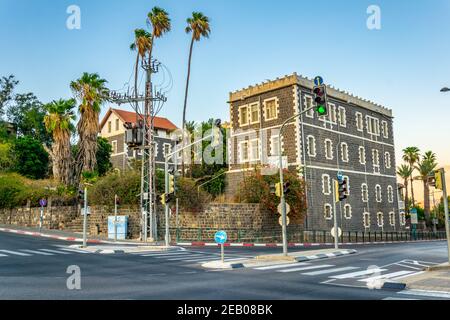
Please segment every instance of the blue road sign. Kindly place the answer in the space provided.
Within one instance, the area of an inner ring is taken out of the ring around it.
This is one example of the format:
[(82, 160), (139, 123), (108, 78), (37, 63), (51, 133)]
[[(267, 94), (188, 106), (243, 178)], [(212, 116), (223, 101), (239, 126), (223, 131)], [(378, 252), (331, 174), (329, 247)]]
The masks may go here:
[(47, 200), (45, 199), (40, 199), (39, 202), (40, 206), (44, 207), (45, 206), (47, 205)]
[(227, 233), (224, 231), (219, 231), (215, 233), (214, 239), (216, 243), (220, 244), (224, 244), (227, 240)]
[(343, 175), (342, 171), (339, 171), (337, 174), (337, 178), (339, 181), (343, 181), (344, 177), (343, 179)]
[(318, 76), (314, 78), (314, 83), (317, 87), (318, 86), (323, 84), (323, 78), (320, 76)]

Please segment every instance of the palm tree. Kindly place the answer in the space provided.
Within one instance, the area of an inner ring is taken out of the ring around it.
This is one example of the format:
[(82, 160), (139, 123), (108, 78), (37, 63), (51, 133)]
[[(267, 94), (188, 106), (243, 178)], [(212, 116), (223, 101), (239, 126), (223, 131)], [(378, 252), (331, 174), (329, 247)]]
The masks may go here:
[(405, 188), (405, 194), (404, 201), (406, 212), (409, 212), (408, 195), (408, 183), (413, 171), (412, 169), (409, 165), (403, 164), (397, 168), (397, 175), (401, 177), (403, 179)]
[(73, 111), (76, 103), (75, 99), (65, 100), (61, 99), (44, 105), (44, 108), (47, 113), (44, 118), (44, 123), (48, 132), (52, 134), (53, 140), (51, 155), (52, 155), (53, 176), (58, 182), (62, 182), (66, 185), (70, 185), (72, 181), (72, 158), (70, 140), (71, 134), (74, 130), (74, 126), (71, 122), (76, 118)]
[(410, 178), (411, 186), (411, 190), (412, 206), (414, 206), (415, 202), (414, 194), (413, 181), (414, 180), (412, 176), (416, 164), (420, 159), (420, 150), (416, 147), (408, 147), (404, 149), (403, 150), (403, 160), (408, 163), (412, 170)]
[(135, 97), (137, 100), (138, 94), (137, 86), (138, 78), (138, 71), (140, 58), (145, 59), (146, 52), (150, 50), (151, 44), (151, 36), (148, 32), (143, 29), (135, 29), (134, 34), (135, 34), (135, 38), (134, 42), (130, 46), (131, 51), (137, 51), (136, 59), (135, 72), (135, 78), (134, 85)]
[[(183, 136), (186, 131), (186, 113), (189, 84), (191, 67), (191, 63), (193, 47), (194, 41), (199, 41), (203, 37), (208, 38), (210, 33), (210, 29), (209, 18), (200, 12), (193, 12), (191, 17), (186, 20), (188, 25), (185, 30), (186, 33), (192, 33), (192, 36), (190, 46), (188, 62), (188, 67), (187, 78), (186, 82), (184, 103), (182, 120)], [(184, 157), (182, 160), (182, 173), (184, 177)], [(185, 141), (185, 139), (182, 140)]]
[(152, 53), (154, 41), (155, 38), (160, 38), (164, 34), (171, 30), (171, 21), (167, 12), (163, 9), (155, 6), (148, 14), (147, 24), (152, 26), (150, 47), (148, 49), (149, 54), (148, 55), (148, 64), (151, 65)]
[(75, 182), (78, 182), (82, 172), (87, 171), (93, 171), (96, 164), (97, 139), (99, 128), (99, 114), (101, 110), (101, 105), (108, 100), (109, 95), (109, 91), (105, 86), (107, 81), (95, 73), (85, 73), (77, 80), (71, 82), (70, 86), (74, 94), (80, 103), (79, 107), (80, 119), (77, 126), (79, 137), (76, 159), (75, 178)]
[(425, 217), (428, 222), (430, 217), (430, 212), (429, 185), (428, 180), (431, 173), (435, 170), (437, 166), (436, 159), (436, 155), (432, 151), (428, 151), (423, 156), (416, 167), (419, 173), (418, 180), (422, 180), (424, 189), (424, 209)]

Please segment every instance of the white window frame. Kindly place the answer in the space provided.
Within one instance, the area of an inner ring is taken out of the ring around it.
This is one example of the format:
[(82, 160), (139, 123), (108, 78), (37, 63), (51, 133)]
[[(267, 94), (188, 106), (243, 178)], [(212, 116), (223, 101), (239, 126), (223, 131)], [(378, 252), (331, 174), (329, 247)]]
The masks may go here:
[[(370, 213), (368, 212), (364, 212), (363, 215), (363, 224), (364, 228), (370, 228), (371, 222)], [(367, 218), (367, 224), (366, 221), (366, 216)]]
[[(274, 98), (265, 99), (263, 102), (263, 109), (264, 117), (265, 121), (269, 121), (273, 120), (278, 119), (279, 113), (279, 99), (276, 97), (272, 97)], [(275, 101), (275, 117), (269, 118), (267, 116), (267, 102), (272, 102), (270, 101)]]
[(338, 117), (339, 125), (342, 127), (346, 127), (347, 121), (346, 112), (346, 108), (342, 106), (339, 106), (338, 109)]
[[(348, 163), (349, 161), (349, 153), (348, 144), (346, 142), (342, 142), (341, 145), (341, 158), (342, 162), (344, 162)], [(345, 147), (346, 152), (344, 152), (344, 145)]]
[[(249, 140), (246, 140), (244, 141), (239, 142), (239, 157), (240, 163), (245, 163), (250, 161)], [(247, 156), (245, 159), (243, 158), (244, 152), (243, 152), (245, 149)]]
[(384, 159), (385, 157), (384, 161), (385, 159), (385, 168), (390, 169), (391, 167), (391, 156), (389, 152), (385, 152)]
[(352, 208), (350, 204), (345, 204), (344, 207), (344, 218), (347, 220), (351, 220), (352, 216)]
[(155, 141), (154, 140), (154, 145), (155, 159), (158, 155), (159, 150), (158, 152), (158, 150), (159, 144)]
[(381, 203), (382, 201), (382, 190), (381, 185), (377, 184), (375, 187), (375, 196), (376, 202)]
[[(256, 103), (252, 103), (248, 104), (249, 122), (249, 124), (255, 124), (260, 122), (260, 107), (259, 102), (254, 102)], [(253, 108), (257, 107), (257, 120), (253, 121), (252, 120), (253, 112)]]
[(112, 121), (110, 121), (112, 120), (108, 121), (107, 125), (107, 129), (108, 133), (111, 133), (112, 131)]
[[(171, 153), (172, 145), (169, 143), (163, 143), (163, 156), (165, 157), (166, 155)], [(166, 152), (166, 146), (168, 146), (169, 147), (168, 152)]]
[(362, 183), (361, 188), (361, 192), (362, 202), (367, 203), (369, 202), (369, 196), (368, 185), (366, 183)]
[[(330, 139), (325, 139), (324, 142), (325, 152), (325, 156), (327, 160), (332, 160), (334, 159), (333, 144), (332, 140)], [(331, 156), (329, 157), (328, 158), (327, 149), (327, 142), (330, 142), (330, 148)]]
[(373, 172), (376, 173), (380, 173), (380, 167), (379, 150), (377, 149), (372, 149), (372, 156)]
[(400, 212), (399, 215), (399, 223), (401, 226), (405, 226), (406, 224), (406, 213), (404, 212)]
[(118, 145), (117, 140), (112, 140), (111, 143), (112, 149), (112, 153), (110, 154), (114, 155), (118, 153)]
[[(249, 124), (250, 119), (249, 114), (249, 109), (248, 105), (243, 105), (238, 108), (239, 112), (238, 116), (239, 120), (239, 124), (241, 127), (246, 126), (250, 125)], [(246, 120), (248, 120), (244, 123), (242, 120), (242, 115), (246, 114)], [(245, 112), (243, 112), (243, 109), (245, 109)]]
[(364, 123), (363, 114), (360, 112), (356, 112), (355, 115), (356, 125), (357, 131), (363, 132), (364, 130)]
[(391, 211), (390, 213), (389, 211), (389, 222), (390, 226), (395, 226), (396, 221), (395, 220), (395, 212)]
[[(322, 193), (325, 195), (331, 195), (332, 190), (331, 185), (331, 179), (330, 175), (326, 174), (322, 174)], [(325, 186), (325, 178), (327, 178), (328, 183)]]
[[(377, 223), (378, 227), (379, 227), (383, 228), (384, 226), (384, 216), (383, 212), (377, 212)], [(380, 218), (381, 216), (381, 220)]]
[(359, 146), (359, 150), (358, 148), (359, 154), (359, 160), (360, 164), (365, 165), (366, 163), (366, 151), (364, 146)]
[(381, 128), (383, 137), (387, 139), (389, 138), (389, 135), (388, 122), (383, 120), (382, 122), (381, 120)]
[(350, 180), (349, 176), (343, 176), (343, 179), (346, 180), (347, 184), (347, 190), (346, 195), (349, 196), (350, 194)]
[(388, 201), (389, 203), (393, 203), (394, 201), (394, 193), (393, 188), (390, 184), (387, 188), (387, 195)]
[[(282, 142), (282, 138), (280, 142), (280, 136), (278, 135), (272, 135), (270, 139), (270, 152), (271, 156), (279, 156), (279, 152), (278, 145), (279, 143), (283, 143)], [(281, 153), (283, 148), (282, 144), (281, 145)], [(276, 148), (274, 147), (275, 145), (276, 147)], [(274, 142), (275, 141), (277, 142)]]
[[(303, 98), (304, 108), (304, 110), (306, 110), (314, 106), (314, 103), (313, 96), (305, 94)], [(310, 109), (312, 110), (305, 112), (305, 116), (309, 118), (314, 118), (314, 109)], [(309, 98), (311, 102), (311, 103), (309, 107), (307, 102)]]
[(328, 103), (328, 121), (333, 124), (337, 124), (338, 118), (337, 114), (337, 110), (336, 105), (332, 103)]
[(380, 136), (380, 126), (379, 119), (368, 115), (366, 115), (366, 123), (367, 133), (374, 136)]
[[(249, 140), (249, 153), (250, 161), (259, 161), (260, 159), (260, 145), (259, 140), (260, 139), (257, 138)], [(254, 146), (253, 146), (256, 141), (257, 146), (256, 151), (257, 153), (256, 158), (253, 152), (254, 150)]]
[[(325, 203), (324, 206), (324, 218), (327, 220), (332, 220), (333, 218), (333, 208), (331, 204), (327, 203)], [(327, 208), (329, 208), (330, 215), (328, 217), (327, 214)]]
[[(317, 155), (316, 140), (314, 136), (312, 135), (308, 135), (307, 138), (307, 147), (308, 155), (311, 157), (316, 157)], [(312, 137), (313, 149), (314, 153), (311, 152), (311, 145), (310, 140)]]

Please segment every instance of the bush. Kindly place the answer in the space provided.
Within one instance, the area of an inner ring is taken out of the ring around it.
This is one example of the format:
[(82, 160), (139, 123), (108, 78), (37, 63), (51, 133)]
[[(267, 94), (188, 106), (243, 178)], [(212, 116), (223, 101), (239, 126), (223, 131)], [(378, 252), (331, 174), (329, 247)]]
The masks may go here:
[(211, 201), (211, 196), (207, 193), (197, 187), (195, 180), (192, 179), (179, 177), (176, 181), (176, 189), (177, 187), (176, 195), (179, 200), (179, 205), (183, 210), (193, 212), (197, 212), (202, 210), (205, 204)]
[(39, 141), (29, 136), (17, 138), (14, 142), (11, 150), (15, 160), (15, 166), (14, 170), (22, 175), (32, 179), (41, 179), (46, 177), (48, 172), (49, 155)]

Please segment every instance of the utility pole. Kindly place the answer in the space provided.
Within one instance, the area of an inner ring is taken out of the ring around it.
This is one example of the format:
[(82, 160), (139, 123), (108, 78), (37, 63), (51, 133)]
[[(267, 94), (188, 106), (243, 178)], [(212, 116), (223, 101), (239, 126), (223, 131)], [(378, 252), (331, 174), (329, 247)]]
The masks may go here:
[(443, 198), (444, 196), (443, 202), (444, 200), (444, 211), (445, 221), (446, 235), (447, 239), (448, 259), (449, 265), (450, 263), (450, 234), (449, 215), (449, 211), (448, 198), (446, 186), (445, 172), (444, 168), (441, 168), (438, 172), (441, 178), (442, 184)]
[(87, 246), (87, 215), (88, 211), (87, 194), (87, 186), (85, 186), (84, 189), (84, 209), (83, 226), (83, 247), (86, 248)]
[(337, 194), (339, 186), (339, 185), (338, 181), (333, 179), (333, 207), (334, 227), (334, 243), (335, 249), (339, 249), (338, 245), (339, 241), (339, 233), (337, 219), (337, 215), (336, 204), (338, 201), (336, 192)]

